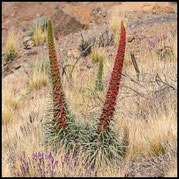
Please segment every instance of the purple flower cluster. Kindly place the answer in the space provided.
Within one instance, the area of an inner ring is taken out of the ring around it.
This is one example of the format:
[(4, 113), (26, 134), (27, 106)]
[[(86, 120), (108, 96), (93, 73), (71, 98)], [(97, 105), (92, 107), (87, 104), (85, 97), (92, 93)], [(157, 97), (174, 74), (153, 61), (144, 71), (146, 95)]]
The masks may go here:
[(91, 177), (94, 171), (95, 167), (95, 165), (93, 163), (90, 167), (89, 172), (88, 170), (88, 175)]
[(149, 40), (148, 43), (148, 51), (151, 52), (152, 50), (156, 45), (156, 41)]
[(66, 155), (62, 156), (61, 161), (63, 168), (65, 165), (66, 164), (69, 169), (72, 169), (72, 163), (70, 161), (70, 156), (68, 154), (64, 154)]
[[(55, 159), (51, 152), (48, 154), (46, 154), (42, 152), (37, 152), (33, 153), (31, 157), (27, 157), (25, 153), (25, 151), (22, 151), (24, 152), (20, 155), (19, 160), (20, 165), (13, 173), (14, 176), (17, 177), (56, 177), (62, 175), (59, 170), (59, 168), (63, 169), (64, 168), (70, 170), (68, 171), (76, 170), (78, 166), (74, 166), (72, 160), (71, 162), (69, 154), (65, 154), (65, 155), (61, 157), (61, 162)], [(87, 166), (85, 164), (84, 168), (86, 171), (87, 176), (92, 176), (94, 173), (95, 165), (91, 164)], [(83, 171), (80, 175), (80, 173), (77, 174), (80, 176), (84, 175)]]
[[(147, 47), (149, 52), (153, 52), (151, 51), (160, 44), (165, 47), (167, 45), (166, 43), (168, 40), (168, 43), (172, 42), (174, 39), (172, 33), (173, 35), (173, 31), (171, 30), (170, 34), (172, 34), (168, 36), (167, 34), (162, 34), (158, 35), (156, 34), (154, 38), (155, 39), (149, 39), (147, 43)], [(167, 38), (167, 41), (166, 40)]]
[(50, 176), (52, 177), (56, 175), (56, 170), (58, 166), (58, 160), (55, 160), (51, 153), (47, 154), (42, 153), (44, 152), (39, 152), (33, 153), (31, 158), (27, 158), (25, 154), (25, 151), (23, 151), (23, 154), (19, 156), (20, 163), (20, 167), (17, 172), (16, 170), (13, 174), (17, 177), (22, 176), (24, 176), (22, 177), (29, 176), (34, 177), (39, 176), (43, 177)]

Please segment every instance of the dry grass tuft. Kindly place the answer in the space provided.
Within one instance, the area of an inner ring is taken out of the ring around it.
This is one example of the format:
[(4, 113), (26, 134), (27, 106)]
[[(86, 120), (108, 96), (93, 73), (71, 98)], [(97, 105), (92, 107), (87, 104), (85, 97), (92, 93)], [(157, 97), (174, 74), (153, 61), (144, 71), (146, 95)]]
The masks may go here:
[(34, 90), (38, 90), (42, 87), (43, 87), (47, 86), (48, 82), (48, 68), (49, 63), (48, 59), (44, 59), (40, 61), (33, 64), (32, 69), (32, 74), (28, 85), (29, 89), (33, 91)]
[(41, 73), (39, 70), (35, 70), (32, 75), (28, 85), (29, 89), (33, 91), (34, 90), (38, 90), (42, 87), (47, 86), (48, 82), (48, 77), (45, 73)]
[[(147, 120), (141, 119), (135, 119), (135, 116), (133, 119), (121, 118), (121, 116), (119, 116), (120, 121), (119, 124), (120, 128), (125, 128), (123, 127), (127, 126), (129, 130), (129, 145), (128, 152), (127, 154), (128, 158), (143, 157), (143, 156), (147, 158), (154, 157), (156, 157), (162, 154), (164, 154), (168, 151), (172, 151), (173, 149), (176, 150), (175, 145), (176, 145), (177, 135), (177, 127), (176, 113), (174, 109), (171, 106), (171, 105), (170, 102), (166, 103), (167, 111), (171, 111), (170, 112), (166, 114), (165, 112), (161, 110), (158, 114), (153, 115), (149, 115), (146, 119)], [(154, 111), (148, 111), (149, 113), (153, 114), (156, 112)], [(170, 155), (174, 155), (173, 153)]]
[(95, 62), (93, 63), (98, 62), (101, 60), (103, 60), (104, 61), (106, 57), (105, 50), (100, 48), (94, 47), (91, 51), (91, 58), (92, 62)]
[(17, 36), (16, 38), (15, 33), (13, 29), (12, 29), (8, 31), (7, 40), (5, 48), (5, 57), (3, 59), (5, 64), (6, 62), (7, 64), (7, 62), (12, 60), (16, 57), (18, 53), (17, 44)]
[(45, 30), (43, 31), (41, 27), (37, 25), (35, 27), (34, 34), (32, 36), (32, 40), (35, 46), (38, 46), (46, 42), (47, 40), (47, 30)]
[(10, 108), (6, 106), (3, 105), (2, 110), (2, 120), (3, 118), (2, 123), (4, 125), (13, 121), (14, 117), (14, 114), (12, 108)]
[(124, 23), (124, 25), (127, 29), (127, 23), (128, 21), (125, 17), (125, 21), (123, 15), (119, 13), (114, 13), (111, 17), (109, 21), (109, 27), (114, 34), (115, 35), (114, 44), (114, 45), (118, 45), (120, 37), (120, 26), (122, 19)]
[(4, 84), (3, 83), (2, 98), (2, 121), (3, 125), (9, 123), (13, 121), (15, 117), (15, 113), (22, 105), (24, 101), (24, 99), (22, 95), (20, 94), (16, 94), (15, 90), (10, 83), (9, 85), (8, 82), (4, 80), (3, 82)]
[(114, 44), (117, 45), (119, 41), (120, 37), (120, 27), (121, 21), (122, 19), (118, 16), (113, 16), (110, 22), (109, 21), (109, 26), (111, 30), (114, 34), (115, 36)]

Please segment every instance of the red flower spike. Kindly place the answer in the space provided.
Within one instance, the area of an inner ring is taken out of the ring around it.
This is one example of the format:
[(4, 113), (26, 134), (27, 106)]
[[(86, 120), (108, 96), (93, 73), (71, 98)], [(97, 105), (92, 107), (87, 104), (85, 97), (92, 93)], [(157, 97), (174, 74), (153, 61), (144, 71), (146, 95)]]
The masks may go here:
[(56, 130), (58, 133), (60, 129), (58, 128)]
[(54, 119), (57, 120), (58, 120), (64, 124), (60, 124), (59, 127), (61, 128), (67, 124), (65, 122), (67, 111), (68, 113), (67, 108), (65, 100), (65, 98), (62, 86), (60, 74), (60, 70), (57, 57), (55, 48), (53, 35), (52, 24), (51, 20), (49, 20), (48, 25), (48, 47), (49, 51), (50, 65), (52, 77), (53, 93), (54, 112)]
[[(125, 54), (126, 36), (126, 31), (122, 21), (121, 23), (121, 30), (120, 39), (114, 65), (113, 70), (111, 74), (111, 78), (109, 83), (108, 90), (106, 94), (106, 99), (103, 106), (102, 113), (100, 117), (100, 122), (98, 125), (97, 131), (100, 133), (103, 127), (106, 131), (109, 130), (109, 123), (112, 119), (114, 114), (115, 109), (114, 106), (116, 105), (116, 101), (119, 90), (120, 81), (122, 73), (123, 63)], [(109, 121), (108, 122), (107, 125), (105, 121)], [(105, 123), (106, 125), (104, 126)]]

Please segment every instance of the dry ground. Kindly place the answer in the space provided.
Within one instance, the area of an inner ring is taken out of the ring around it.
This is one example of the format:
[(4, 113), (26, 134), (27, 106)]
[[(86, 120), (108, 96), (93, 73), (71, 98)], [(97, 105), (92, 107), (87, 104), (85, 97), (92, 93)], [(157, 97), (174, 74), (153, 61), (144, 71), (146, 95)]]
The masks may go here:
[[(31, 158), (33, 154), (40, 152), (49, 154), (50, 149), (41, 145), (42, 135), (42, 123), (45, 117), (45, 112), (48, 108), (49, 93), (50, 85), (46, 69), (41, 68), (40, 63), (48, 60), (48, 54), (47, 43), (37, 47), (33, 47), (29, 50), (24, 50), (22, 43), (27, 31), (18, 30), (20, 25), (24, 26), (28, 29), (38, 14), (52, 17), (55, 13), (54, 7), (60, 4), (64, 11), (78, 20), (82, 23), (86, 23), (90, 26), (88, 30), (84, 29), (81, 32), (88, 38), (98, 30), (94, 30), (99, 25), (112, 31), (110, 25), (105, 26), (104, 23), (108, 24), (116, 13), (120, 19), (124, 19), (127, 31), (127, 43), (123, 75), (119, 92), (116, 109), (114, 130), (118, 131), (121, 135), (119, 141), (123, 137), (126, 127), (129, 133), (127, 154), (121, 166), (105, 167), (97, 171), (87, 171), (84, 167), (81, 159), (79, 166), (75, 167), (70, 157), (68, 163), (64, 158), (65, 154), (65, 150), (60, 150), (59, 154), (55, 156), (55, 160), (58, 160), (58, 167), (55, 168), (54, 176), (135, 176), (177, 176), (176, 154), (177, 148), (177, 113), (176, 109), (177, 101), (176, 83), (177, 77), (177, 32), (176, 19), (162, 23), (155, 22), (151, 25), (146, 23), (133, 27), (140, 18), (143, 23), (147, 18), (166, 17), (174, 17), (176, 12), (176, 4), (165, 3), (156, 5), (155, 3), (137, 4), (121, 3), (102, 3), (98, 5), (104, 9), (109, 7), (108, 16), (103, 18), (99, 21), (89, 14), (96, 4), (79, 2), (79, 3), (34, 3), (29, 4), (25, 3), (14, 3), (12, 7), (10, 3), (3, 3), (3, 53), (6, 42), (6, 38), (7, 32), (10, 28), (9, 24), (14, 25), (18, 43), (18, 49), (20, 56), (17, 60), (9, 64), (9, 70), (6, 68), (3, 73), (9, 72), (2, 79), (2, 171), (3, 176), (15, 176), (14, 172), (19, 171), (22, 177), (22, 161), (20, 157), (25, 150), (26, 159)], [(98, 68), (98, 64), (92, 62), (90, 55), (79, 58), (73, 72), (72, 81), (69, 76), (71, 70), (70, 66), (66, 68), (66, 74), (62, 78), (65, 95), (69, 104), (77, 119), (86, 122), (92, 122), (91, 116), (99, 116), (102, 107), (114, 62), (115, 55), (118, 45), (114, 43), (110, 46), (103, 47), (103, 52), (105, 57), (104, 62), (103, 80), (104, 88), (103, 92), (95, 92), (94, 87)], [(66, 36), (61, 36), (56, 42), (56, 47), (61, 67), (67, 65), (75, 63), (79, 55), (78, 46), (81, 41), (80, 31)], [(132, 63), (130, 53), (134, 53), (140, 70), (139, 81)], [(36, 162), (34, 167), (27, 176), (40, 176), (38, 169), (38, 162)], [(46, 159), (45, 167), (49, 164), (50, 159)], [(24, 17), (24, 11), (27, 11), (28, 16)], [(96, 22), (91, 26), (89, 24), (90, 21)], [(47, 174), (44, 176), (49, 176), (53, 174)], [(119, 8), (123, 9), (122, 14)], [(70, 12), (71, 7), (74, 11)], [(85, 11), (84, 15), (80, 14)]]

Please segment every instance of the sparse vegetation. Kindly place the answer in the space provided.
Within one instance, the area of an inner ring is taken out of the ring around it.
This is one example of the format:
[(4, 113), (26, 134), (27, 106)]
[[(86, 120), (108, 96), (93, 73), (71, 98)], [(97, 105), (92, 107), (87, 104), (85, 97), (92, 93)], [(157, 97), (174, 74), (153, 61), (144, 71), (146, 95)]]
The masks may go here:
[(38, 90), (48, 85), (49, 77), (48, 79), (50, 65), (49, 63), (49, 59), (47, 58), (45, 58), (30, 65), (31, 71), (30, 79), (28, 85), (28, 86), (31, 91), (36, 90)]
[(126, 17), (124, 21), (124, 16), (122, 14), (116, 13), (118, 14), (113, 14), (113, 15), (109, 21), (109, 27), (114, 34), (115, 38), (114, 39), (114, 45), (118, 45), (118, 44), (120, 37), (120, 24), (122, 19), (124, 22), (125, 27), (127, 28), (127, 21)]
[(48, 76), (45, 71), (37, 70), (33, 70), (33, 72), (32, 72), (30, 80), (28, 86), (30, 90), (37, 90), (44, 86), (47, 86), (48, 82)]
[(43, 73), (48, 74), (50, 70), (50, 67), (49, 58), (46, 58), (42, 59), (36, 62), (31, 64), (30, 67), (32, 70), (32, 71), (36, 71), (34, 70), (41, 72), (45, 72)]
[(36, 29), (32, 37), (32, 40), (35, 46), (38, 46), (44, 43), (45, 41), (46, 43), (47, 37), (47, 33), (42, 31), (41, 27), (37, 26), (36, 25)]
[(10, 85), (6, 82), (8, 81), (4, 82), (3, 92), (2, 95), (3, 93), (2, 108), (2, 118), (3, 118), (2, 122), (3, 124), (7, 124), (13, 122), (13, 121), (15, 118), (15, 111), (19, 109), (22, 105), (24, 101), (24, 98), (19, 95), (15, 95), (15, 93), (11, 85)]
[(120, 35), (119, 31), (120, 33), (120, 26), (121, 18), (118, 16), (113, 16), (113, 17), (109, 23), (109, 26), (112, 32), (113, 32), (115, 36), (114, 40), (114, 44), (116, 44), (117, 45), (119, 41)]
[(46, 42), (47, 40), (47, 18), (43, 17), (45, 18), (40, 18), (35, 21), (34, 22), (32, 25), (32, 26), (29, 32), (29, 36), (33, 37), (32, 38), (32, 40), (35, 46), (38, 46)]
[(17, 45), (17, 41), (14, 30), (12, 29), (8, 31), (7, 40), (5, 50), (5, 55), (3, 59), (4, 63), (8, 63), (8, 62), (13, 60), (17, 57), (18, 53)]
[(12, 122), (14, 118), (14, 114), (12, 108), (8, 107), (10, 106), (4, 106), (3, 104), (2, 111), (2, 119), (3, 117), (2, 123), (3, 125), (8, 123)]
[(91, 52), (92, 42), (93, 44), (92, 40), (88, 40), (84, 39), (82, 35), (81, 34), (82, 38), (81, 43), (79, 46), (79, 50), (78, 48), (79, 52), (80, 50), (81, 56), (85, 56), (84, 57), (89, 55)]
[(91, 51), (91, 58), (92, 62), (93, 62), (95, 63), (100, 61), (103, 60), (101, 61), (105, 60), (106, 57), (104, 49), (95, 47), (93, 47)]
[(98, 71), (97, 76), (95, 89), (98, 91), (102, 91), (103, 89), (103, 84), (102, 80), (103, 72), (103, 59), (101, 59), (99, 60)]
[(33, 23), (29, 31), (28, 35), (31, 36), (32, 36), (36, 33), (37, 27), (41, 29), (43, 32), (46, 31), (47, 31), (48, 23), (48, 18), (44, 17), (39, 17), (41, 18), (37, 18)]
[[(94, 53), (92, 59), (93, 47), (87, 55), (80, 57), (76, 64), (74, 62), (75, 58), (70, 58), (58, 59), (54, 49), (56, 48), (51, 44), (51, 59), (46, 54), (34, 56), (34, 62), (30, 65), (31, 71), (27, 76), (22, 70), (19, 74), (15, 72), (2, 79), (2, 170), (2, 176), (31, 177), (112, 177), (154, 176), (173, 177), (177, 177), (177, 53), (177, 48), (175, 32), (176, 26), (176, 21), (173, 26), (167, 25), (168, 30), (164, 27), (165, 23), (157, 24), (162, 27), (160, 31), (155, 27), (152, 32), (149, 32), (150, 26), (144, 26), (140, 32), (136, 31), (135, 39), (141, 39), (138, 43), (140, 48), (135, 49), (132, 42), (126, 44), (126, 51), (123, 69), (121, 76), (120, 87), (120, 91), (117, 98), (113, 92), (113, 101), (107, 101), (112, 105), (106, 106), (106, 102), (109, 83), (115, 59), (115, 52), (119, 39), (111, 46), (100, 48), (95, 48), (99, 53)], [(54, 103), (62, 105), (61, 101), (56, 102), (54, 92), (56, 92), (61, 96), (60, 90), (54, 90), (53, 85), (62, 84), (66, 104), (70, 104), (67, 108), (72, 113), (66, 114), (66, 125), (63, 125), (63, 109), (58, 109), (58, 105), (54, 108)], [(136, 60), (140, 71), (138, 81), (136, 78), (136, 72), (131, 62), (130, 55), (131, 50), (135, 54)], [(94, 85), (96, 81), (96, 73), (101, 81), (102, 76), (103, 90), (99, 92), (94, 89)], [(117, 33), (119, 38), (120, 25), (120, 21), (116, 20), (111, 27), (113, 34)], [(74, 63), (75, 65), (73, 73), (72, 83), (69, 75)], [(103, 115), (107, 110), (111, 111), (105, 115), (110, 118), (110, 124)], [(62, 67), (66, 70), (66, 74), (61, 77), (61, 71)], [(71, 40), (73, 34), (65, 37), (67, 44), (69, 39)], [(51, 68), (55, 77), (52, 80)], [(53, 127), (53, 119), (56, 119), (56, 123)], [(61, 48), (66, 47), (62, 41)], [(50, 60), (53, 60), (54, 66), (52, 67)], [(61, 50), (59, 47), (58, 55), (60, 56)], [(119, 82), (111, 87), (119, 86)], [(132, 27), (129, 32), (133, 33)], [(103, 62), (102, 67), (99, 62)], [(44, 142), (44, 133), (46, 137)]]

